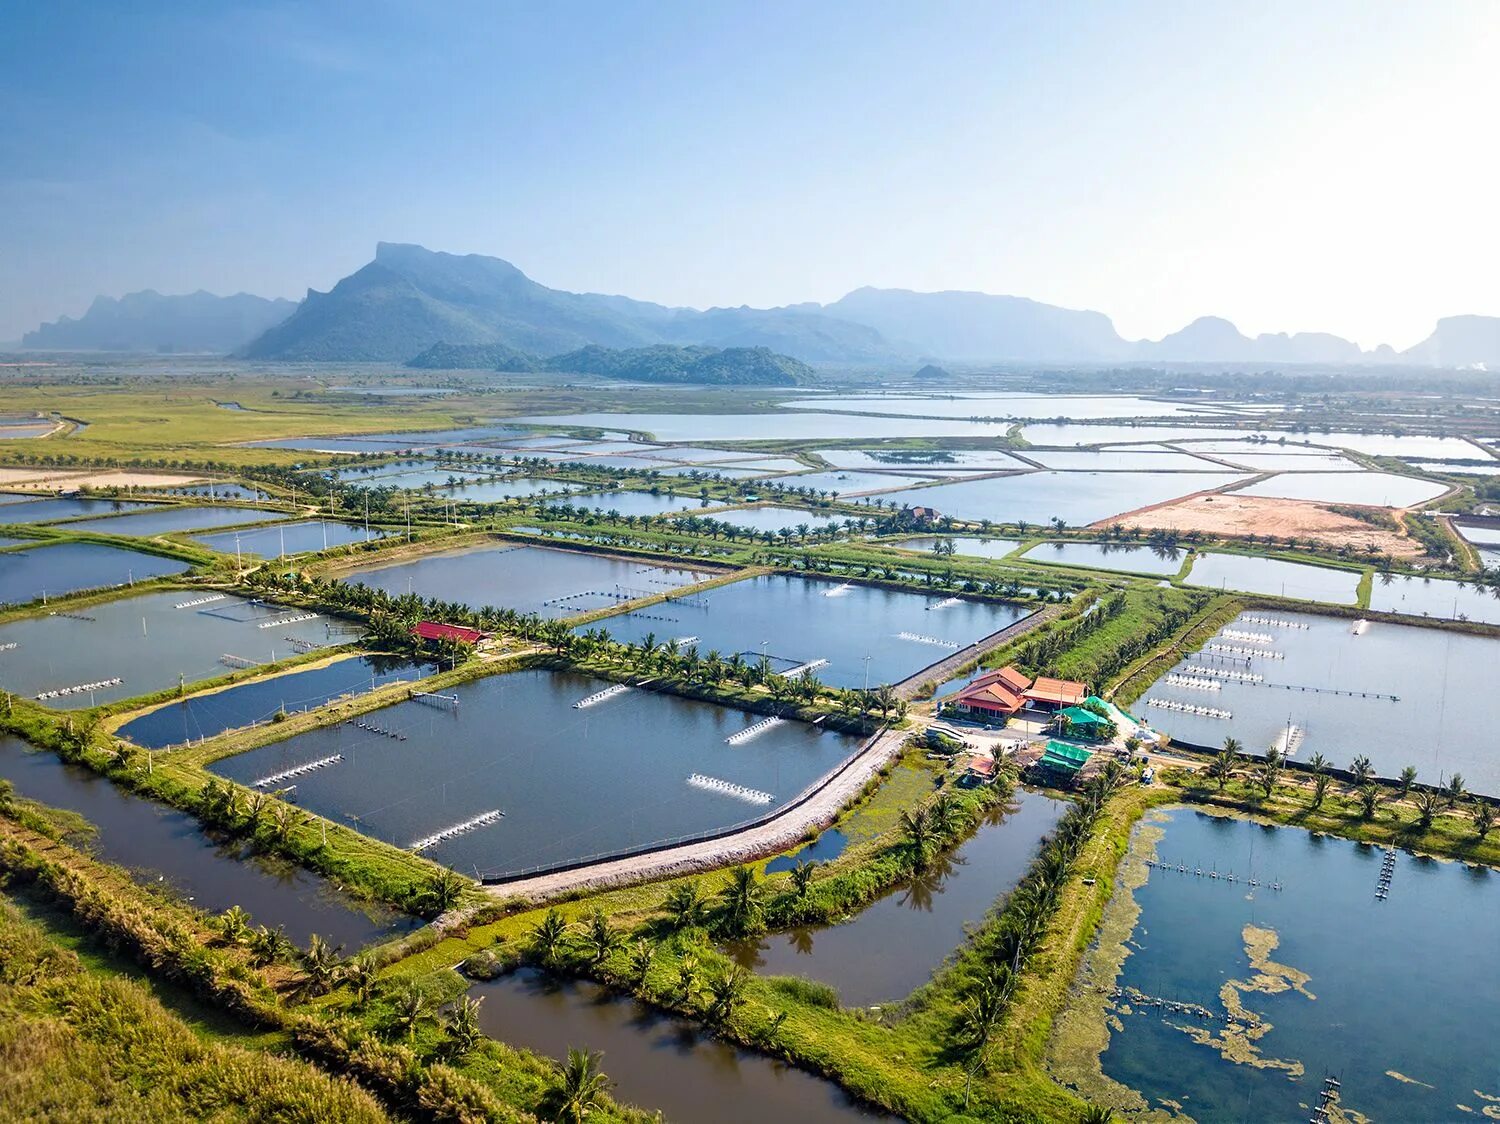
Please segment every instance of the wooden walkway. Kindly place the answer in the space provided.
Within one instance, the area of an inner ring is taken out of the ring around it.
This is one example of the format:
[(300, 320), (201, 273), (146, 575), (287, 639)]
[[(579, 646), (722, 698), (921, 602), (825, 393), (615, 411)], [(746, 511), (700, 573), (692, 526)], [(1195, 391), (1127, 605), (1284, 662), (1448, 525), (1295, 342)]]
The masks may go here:
[(958, 673), (960, 668), (978, 659), (988, 652), (1053, 620), (1070, 606), (1067, 602), (1050, 605), (1035, 613), (1011, 624), (950, 655), (937, 663), (928, 666), (912, 676), (896, 684), (894, 689), (898, 697), (909, 700), (927, 682), (941, 683)]

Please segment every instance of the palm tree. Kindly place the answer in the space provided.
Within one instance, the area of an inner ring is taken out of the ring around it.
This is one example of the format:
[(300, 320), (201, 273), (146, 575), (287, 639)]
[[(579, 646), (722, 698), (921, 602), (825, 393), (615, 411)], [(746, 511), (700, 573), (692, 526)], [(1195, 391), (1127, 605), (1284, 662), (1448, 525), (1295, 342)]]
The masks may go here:
[(1462, 799), (1466, 792), (1464, 779), (1460, 773), (1453, 773), (1443, 791), (1447, 807), (1453, 807)]
[(532, 953), (540, 959), (544, 966), (553, 967), (560, 953), (568, 931), (568, 924), (556, 908), (549, 910), (542, 921), (533, 926), (530, 935)]
[(483, 1035), (477, 1014), (482, 1000), (464, 996), (455, 1005), (450, 1012), (446, 1025), (452, 1052), (461, 1057), (472, 1051)]
[(564, 1124), (581, 1124), (592, 1113), (603, 1108), (605, 1097), (613, 1084), (600, 1069), (601, 1053), (570, 1048), (566, 1062), (556, 1065), (561, 1084), (548, 1094), (544, 1108), (551, 1120)]
[(437, 913), (445, 913), (460, 901), (463, 893), (469, 883), (466, 879), (449, 869), (443, 869), (433, 873), (428, 881), (427, 896)]
[(814, 873), (818, 867), (819, 863), (799, 860), (791, 871), (791, 879), (795, 896), (799, 901), (805, 900), (810, 891)]
[(690, 1001), (697, 988), (698, 961), (696, 957), (690, 954), (685, 954), (678, 960), (676, 985), (677, 992), (685, 1003)]
[(350, 985), (354, 993), (355, 1005), (360, 1008), (369, 1002), (377, 980), (377, 971), (373, 959), (367, 955), (361, 955), (353, 958), (344, 964), (341, 974), (342, 981)]
[(1361, 818), (1367, 820), (1373, 820), (1378, 803), (1379, 795), (1378, 787), (1370, 783), (1365, 783), (1358, 789), (1358, 797), (1361, 808)]
[(730, 1017), (742, 1001), (747, 982), (746, 972), (739, 965), (733, 965), (726, 971), (717, 974), (710, 979), (708, 986), (710, 1002), (707, 1014), (711, 1021), (722, 1023)]
[(749, 932), (759, 920), (764, 894), (764, 890), (752, 867), (740, 866), (731, 871), (730, 880), (721, 890), (719, 896), (722, 903), (726, 925), (730, 932), (738, 934)]
[(900, 814), (900, 827), (912, 851), (912, 866), (919, 871), (925, 869), (929, 850), (933, 840), (931, 817), (928, 807), (920, 807), (914, 811), (902, 810)]
[(690, 880), (677, 885), (669, 894), (664, 903), (665, 908), (672, 919), (675, 928), (684, 929), (702, 924), (707, 912), (707, 904), (697, 880)]
[(329, 946), (322, 936), (315, 933), (311, 936), (308, 948), (302, 958), (303, 967), (308, 977), (310, 988), (315, 994), (323, 994), (331, 988), (341, 974), (342, 962), (338, 954), (338, 949)]
[(637, 988), (643, 987), (655, 957), (656, 946), (645, 939), (638, 939), (631, 949), (628, 958), (628, 976)]
[[(1222, 792), (1228, 783), (1236, 773), (1236, 756), (1227, 743), (1225, 748), (1211, 760), (1205, 772), (1208, 777), (1217, 783), (1218, 791)], [(1227, 739), (1228, 743), (1235, 739)]]
[(251, 938), (252, 962), (257, 966), (266, 966), (274, 961), (282, 959), (295, 950), (295, 946), (286, 935), (283, 927), (279, 926), (273, 929), (260, 925)]
[(1482, 799), (1475, 799), (1471, 805), (1470, 812), (1477, 838), (1483, 841), (1494, 827), (1496, 820), (1496, 814), (1494, 806)]
[(1328, 766), (1328, 762), (1324, 755), (1319, 752), (1313, 754), (1309, 759), (1308, 766), (1315, 776), (1324, 773)]
[(395, 1027), (403, 1031), (408, 1040), (413, 1039), (420, 1024), (431, 1018), (430, 1007), (427, 997), (413, 982), (408, 984), (398, 997), (393, 1017)]
[(1399, 775), (1398, 784), (1399, 798), (1406, 798), (1417, 778), (1418, 770), (1413, 766), (1404, 766)]
[(598, 965), (607, 959), (622, 944), (624, 939), (609, 923), (608, 919), (602, 910), (596, 909), (585, 930), (583, 937), (583, 946), (588, 950), (590, 963)]
[(1267, 760), (1256, 774), (1256, 781), (1262, 789), (1266, 798), (1269, 799), (1273, 793), (1279, 780), (1280, 769), (1274, 762)]
[(1430, 828), (1442, 805), (1438, 797), (1433, 791), (1419, 791), (1415, 799), (1415, 806), (1417, 813), (1417, 825), (1423, 832)]
[(1326, 773), (1320, 772), (1314, 775), (1313, 791), (1311, 805), (1314, 809), (1319, 808), (1324, 801), (1330, 781), (1329, 777)]
[(1364, 755), (1357, 755), (1351, 763), (1350, 770), (1355, 788), (1361, 788), (1369, 783), (1373, 778), (1375, 771), (1369, 758)]

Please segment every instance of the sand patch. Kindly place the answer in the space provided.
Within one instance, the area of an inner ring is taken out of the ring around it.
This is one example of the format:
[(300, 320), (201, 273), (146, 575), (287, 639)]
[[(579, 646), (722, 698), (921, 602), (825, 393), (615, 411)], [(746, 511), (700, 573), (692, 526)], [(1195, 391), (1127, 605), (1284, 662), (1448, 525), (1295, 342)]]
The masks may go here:
[(207, 477), (122, 470), (90, 474), (72, 482), (72, 486), (100, 489), (113, 488), (163, 489), (207, 483)]
[(1373, 526), (1314, 502), (1246, 496), (1235, 493), (1208, 493), (1140, 509), (1091, 524), (1099, 530), (1117, 523), (1147, 531), (1159, 529), (1229, 537), (1268, 536), (1308, 539), (1335, 549), (1347, 545), (1363, 553), (1369, 547), (1394, 557), (1413, 557), (1421, 553), (1421, 547), (1402, 533)]

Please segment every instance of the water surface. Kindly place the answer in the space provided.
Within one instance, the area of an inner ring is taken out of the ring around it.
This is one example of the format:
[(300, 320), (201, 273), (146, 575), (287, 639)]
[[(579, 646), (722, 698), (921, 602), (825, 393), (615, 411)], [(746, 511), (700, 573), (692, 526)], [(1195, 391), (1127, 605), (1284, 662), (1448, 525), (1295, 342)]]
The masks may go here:
[(1444, 484), (1386, 473), (1372, 472), (1300, 473), (1275, 476), (1239, 490), (1238, 494), (1329, 503), (1395, 507), (1409, 507), (1433, 499), (1448, 489)]
[(1205, 553), (1196, 557), (1185, 584), (1201, 587), (1262, 594), (1339, 604), (1355, 604), (1360, 576), (1358, 572), (1258, 557), (1228, 554)]
[(281, 523), (261, 528), (192, 536), (193, 540), (222, 553), (231, 554), (237, 553), (279, 558), (288, 555), (320, 551), (331, 548), (375, 540), (390, 533), (378, 527), (365, 528), (360, 525), (329, 520)]
[(0, 505), (0, 523), (36, 523), (68, 519), (85, 516), (116, 514), (149, 506), (141, 503), (109, 499), (81, 499), (68, 497), (31, 500)]
[(48, 597), (56, 597), (84, 590), (117, 586), (158, 577), (182, 573), (190, 567), (186, 562), (126, 549), (90, 543), (65, 543), (53, 545), (37, 545), (25, 550), (0, 553), (0, 603), (23, 603)]
[[(342, 763), (297, 778), (298, 803), (400, 847), (491, 810), (504, 811), (503, 820), (432, 846), (426, 855), (468, 873), (497, 874), (600, 855), (744, 822), (789, 801), (856, 749), (860, 740), (791, 721), (732, 746), (724, 740), (760, 720), (755, 714), (641, 690), (629, 690), (580, 709), (572, 705), (611, 686), (603, 680), (568, 672), (533, 670), (494, 676), (445, 691), (459, 700), (455, 708), (410, 700), (366, 715), (361, 720), (400, 738), (348, 724), (312, 731), (213, 764), (213, 770), (243, 783), (340, 752)], [(687, 783), (695, 772), (772, 795), (772, 803), (756, 804)]]
[(906, 550), (931, 554), (935, 545), (939, 543), (952, 543), (956, 555), (994, 559), (1000, 559), (1007, 556), (1020, 545), (1020, 540), (974, 536), (923, 536), (880, 544)]
[(879, 497), (889, 504), (921, 505), (936, 508), (941, 514), (968, 521), (989, 520), (996, 523), (1025, 522), (1039, 526), (1059, 517), (1067, 525), (1082, 525), (1102, 521), (1114, 515), (1230, 484), (1245, 477), (1226, 473), (1057, 472), (1047, 471), (947, 484), (890, 493)]
[[(1328, 1074), (1342, 1082), (1342, 1107), (1374, 1120), (1419, 1121), (1475, 1119), (1500, 1096), (1494, 1044), (1500, 1040), (1500, 976), (1490, 964), (1500, 943), (1500, 879), (1493, 873), (1398, 853), (1388, 899), (1375, 898), (1384, 852), (1348, 841), (1177, 809), (1168, 811), (1156, 854), (1175, 865), (1152, 870), (1134, 896), (1141, 910), (1118, 983), (1151, 996), (1201, 1005), (1219, 1017), (1211, 1021), (1137, 1003), (1115, 1004), (1124, 1029), (1112, 1031), (1102, 1061), (1106, 1076), (1140, 1091), (1149, 1103), (1174, 1102), (1198, 1121), (1306, 1120)], [(1303, 1074), (1228, 1062), (1213, 1046), (1195, 1043), (1183, 1026), (1211, 1035), (1224, 1035), (1222, 990), (1257, 974), (1246, 939), (1272, 934), (1268, 973), (1284, 990), (1271, 994), (1239, 984), (1240, 1002), (1271, 1026), (1254, 1045), (1260, 1057), (1302, 1065)], [(1238, 874), (1236, 884), (1176, 872), (1176, 863)], [(1252, 889), (1242, 881), (1249, 874), (1282, 881), (1283, 890)], [(1279, 964), (1306, 977), (1299, 991)]]
[(1500, 625), (1500, 589), (1442, 579), (1376, 574), (1373, 581), (1369, 608), (1379, 611), (1451, 620), (1471, 620)]
[(236, 904), (249, 912), (254, 923), (284, 928), (301, 945), (315, 932), (350, 951), (376, 940), (393, 937), (418, 926), (416, 920), (384, 907), (359, 902), (337, 891), (328, 881), (291, 864), (247, 854), (242, 842), (212, 839), (192, 816), (128, 792), (90, 770), (64, 762), (51, 753), (32, 751), (19, 739), (0, 736), (0, 775), (12, 781), (20, 795), (82, 816), (97, 828), (87, 844), (101, 859), (133, 869), (146, 882), (166, 881), (200, 908), (218, 913)]
[(158, 507), (154, 510), (136, 512), (108, 518), (84, 520), (68, 524), (67, 529), (128, 536), (147, 537), (181, 531), (273, 521), (287, 518), (283, 513), (269, 510), (228, 506), (197, 505)]
[(1050, 542), (1037, 545), (1024, 556), (1026, 561), (1075, 566), (1121, 572), (1173, 576), (1180, 570), (1185, 552), (1177, 548), (1105, 543)]

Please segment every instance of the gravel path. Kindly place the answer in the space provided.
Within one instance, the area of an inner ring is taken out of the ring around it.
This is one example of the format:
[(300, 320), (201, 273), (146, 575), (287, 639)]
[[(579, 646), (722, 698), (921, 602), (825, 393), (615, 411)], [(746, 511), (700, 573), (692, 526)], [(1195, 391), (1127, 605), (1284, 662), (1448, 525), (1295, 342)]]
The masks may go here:
[(909, 732), (890, 729), (876, 737), (821, 788), (771, 820), (727, 837), (667, 847), (659, 851), (484, 887), (487, 892), (498, 898), (522, 897), (538, 902), (584, 888), (594, 889), (679, 876), (743, 862), (783, 850), (797, 843), (809, 828), (825, 826), (880, 768), (898, 753)]

